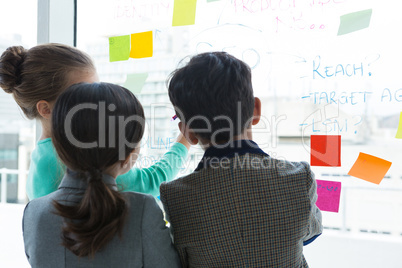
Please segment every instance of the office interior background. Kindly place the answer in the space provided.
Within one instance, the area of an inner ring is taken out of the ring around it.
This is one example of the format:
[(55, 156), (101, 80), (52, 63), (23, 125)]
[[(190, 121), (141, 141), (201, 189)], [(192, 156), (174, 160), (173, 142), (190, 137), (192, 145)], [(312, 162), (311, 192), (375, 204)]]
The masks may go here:
[[(310, 135), (341, 135), (341, 167), (311, 167), (317, 179), (342, 182), (342, 188), (339, 213), (323, 212), (324, 234), (303, 250), (310, 267), (402, 267), (402, 140), (395, 138), (402, 109), (402, 39), (398, 34), (402, 25), (401, 5), (398, 1), (350, 0), (215, 0), (198, 0), (194, 25), (172, 27), (173, 0), (1, 0), (0, 5), (0, 52), (10, 46), (19, 45), (29, 48), (41, 43), (56, 42), (75, 46), (87, 52), (94, 60), (101, 81), (126, 85), (129, 75), (143, 74), (147, 77), (143, 86), (136, 94), (144, 107), (148, 125), (142, 144), (142, 160), (136, 164), (140, 167), (149, 166), (166, 152), (177, 136), (177, 121), (171, 121), (174, 111), (167, 96), (166, 81), (169, 74), (189, 56), (206, 51), (225, 51), (245, 61), (252, 69), (254, 94), (262, 100), (263, 121), (253, 130), (254, 138), (267, 153), (274, 157), (294, 161), (310, 161)], [(0, 89), (0, 267), (29, 267), (25, 257), (22, 238), (21, 219), (24, 207), (28, 201), (25, 192), (26, 178), (30, 157), (40, 133), (39, 123), (26, 119), (10, 95)], [(153, 38), (153, 57), (109, 62), (109, 37), (126, 35), (152, 30)], [(346, 175), (361, 152), (391, 161), (392, 165), (380, 185)], [(364, 10), (372, 10), (369, 26), (361, 30), (338, 36), (342, 15)], [(194, 147), (179, 176), (190, 173), (204, 154), (200, 148)]]

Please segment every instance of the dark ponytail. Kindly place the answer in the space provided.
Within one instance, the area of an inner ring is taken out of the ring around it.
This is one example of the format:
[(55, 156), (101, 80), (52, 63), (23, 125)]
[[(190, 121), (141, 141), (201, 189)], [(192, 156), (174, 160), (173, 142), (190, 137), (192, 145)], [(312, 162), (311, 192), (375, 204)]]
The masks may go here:
[[(68, 168), (68, 172), (75, 172), (79, 178), (88, 184), (80, 202), (76, 205), (67, 205), (57, 201), (53, 202), (57, 213), (66, 220), (62, 231), (63, 245), (78, 256), (92, 256), (106, 245), (116, 234), (121, 235), (127, 212), (127, 203), (123, 195), (118, 192), (116, 186), (107, 184), (103, 178), (105, 169), (122, 160), (119, 156), (122, 150), (126, 159), (141, 140), (144, 130), (144, 115), (142, 106), (132, 93), (126, 89), (116, 85), (104, 83), (97, 83), (93, 84), (79, 84), (71, 87), (61, 94), (56, 103), (52, 115), (52, 129), (54, 146), (60, 158)], [(79, 104), (90, 105), (104, 103), (106, 108), (113, 104), (115, 109), (105, 109), (105, 119), (113, 116), (126, 118), (135, 115), (141, 120), (130, 121), (122, 128), (111, 123), (107, 119), (104, 123), (104, 131), (99, 134), (99, 111), (92, 109), (82, 109), (74, 114), (71, 120), (70, 129), (75, 139), (81, 142), (90, 142), (95, 141), (99, 144), (99, 135), (105, 135), (104, 140), (110, 143), (105, 146), (94, 146), (90, 148), (81, 148), (69, 140), (65, 127), (65, 121), (69, 112)], [(127, 142), (123, 147), (114, 146), (120, 144), (118, 139), (122, 137), (117, 131), (123, 131)], [(110, 135), (112, 128), (116, 131), (114, 137)]]

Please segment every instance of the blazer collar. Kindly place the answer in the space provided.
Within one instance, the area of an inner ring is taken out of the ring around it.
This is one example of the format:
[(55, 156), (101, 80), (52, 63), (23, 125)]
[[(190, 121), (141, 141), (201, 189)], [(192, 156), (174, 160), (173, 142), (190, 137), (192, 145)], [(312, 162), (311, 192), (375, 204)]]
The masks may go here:
[[(75, 171), (71, 170), (67, 168), (66, 172), (58, 188), (60, 188), (58, 189), (65, 188), (86, 189), (88, 185), (88, 183), (86, 179), (84, 179), (80, 178), (79, 173)], [(114, 189), (117, 190), (116, 180), (111, 176), (106, 174), (102, 174), (102, 179), (104, 183), (108, 185)]]
[(253, 154), (260, 154), (265, 156), (269, 156), (268, 154), (261, 150), (255, 142), (251, 140), (236, 140), (223, 146), (216, 147), (212, 146), (207, 149), (206, 150), (202, 158), (195, 171), (198, 171), (209, 166), (209, 161), (212, 159), (220, 159), (225, 157), (228, 158), (232, 158), (237, 155), (244, 155), (248, 153)]

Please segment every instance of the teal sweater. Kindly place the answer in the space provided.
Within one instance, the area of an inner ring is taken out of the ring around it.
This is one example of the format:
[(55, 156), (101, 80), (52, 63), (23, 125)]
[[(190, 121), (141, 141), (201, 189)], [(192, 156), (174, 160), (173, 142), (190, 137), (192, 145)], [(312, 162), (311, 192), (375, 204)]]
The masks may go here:
[[(125, 174), (118, 176), (116, 182), (120, 190), (125, 191), (132, 191), (150, 194), (154, 196), (159, 195), (159, 187), (162, 182), (172, 180), (178, 173), (186, 159), (188, 151), (186, 147), (180, 143), (175, 143), (168, 152), (164, 155), (162, 159), (148, 168), (134, 168)], [(65, 167), (58, 158), (50, 138), (38, 142), (36, 147), (31, 154), (31, 160), (26, 189), (29, 200), (44, 196), (57, 190), (65, 172)]]

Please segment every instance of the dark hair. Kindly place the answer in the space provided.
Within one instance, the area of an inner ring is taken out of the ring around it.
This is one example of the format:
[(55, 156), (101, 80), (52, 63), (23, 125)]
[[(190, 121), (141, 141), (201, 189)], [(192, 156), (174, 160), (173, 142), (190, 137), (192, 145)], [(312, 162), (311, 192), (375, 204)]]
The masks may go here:
[(95, 72), (95, 67), (90, 57), (85, 53), (73, 47), (61, 44), (50, 43), (36, 46), (28, 50), (20, 46), (13, 46), (6, 49), (2, 54), (0, 58), (0, 87), (7, 93), (12, 94), (15, 100), (29, 120), (30, 119), (38, 118), (39, 114), (36, 107), (37, 101), (44, 100), (50, 102), (55, 100), (71, 83), (73, 71), (84, 71)]
[[(123, 196), (113, 187), (102, 180), (102, 171), (121, 160), (118, 155), (123, 152), (123, 158), (127, 158), (140, 142), (144, 132), (144, 124), (145, 120), (142, 106), (135, 96), (127, 89), (114, 84), (102, 83), (81, 83), (69, 87), (57, 100), (52, 113), (52, 140), (57, 153), (68, 169), (78, 173), (79, 178), (88, 183), (86, 190), (79, 204), (70, 206), (54, 201), (56, 213), (64, 218), (65, 222), (62, 232), (63, 245), (78, 256), (92, 256), (112, 239), (117, 234), (121, 234), (127, 212), (127, 205)], [(97, 142), (91, 146), (84, 146), (84, 143)], [(125, 125), (117, 124), (124, 121)], [(124, 138), (124, 144), (119, 140)]]
[(254, 108), (254, 99), (251, 78), (251, 71), (248, 65), (240, 60), (224, 52), (210, 52), (197, 55), (191, 58), (189, 62), (183, 67), (176, 70), (170, 75), (170, 80), (168, 83), (168, 90), (170, 99), (175, 108), (178, 117), (199, 135), (206, 140), (214, 142), (225, 142), (229, 140), (234, 136), (241, 134), (250, 124)]

